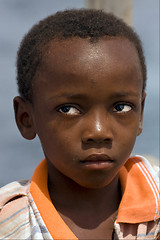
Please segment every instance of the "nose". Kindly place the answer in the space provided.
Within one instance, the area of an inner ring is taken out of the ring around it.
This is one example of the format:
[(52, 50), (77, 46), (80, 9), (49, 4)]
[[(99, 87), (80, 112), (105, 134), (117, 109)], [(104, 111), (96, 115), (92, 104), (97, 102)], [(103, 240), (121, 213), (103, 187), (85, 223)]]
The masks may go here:
[(84, 130), (82, 134), (82, 143), (86, 144), (97, 143), (95, 144), (107, 143), (111, 143), (113, 140), (113, 135), (111, 119), (107, 116), (105, 112), (100, 111), (93, 114), (92, 114), (86, 118)]

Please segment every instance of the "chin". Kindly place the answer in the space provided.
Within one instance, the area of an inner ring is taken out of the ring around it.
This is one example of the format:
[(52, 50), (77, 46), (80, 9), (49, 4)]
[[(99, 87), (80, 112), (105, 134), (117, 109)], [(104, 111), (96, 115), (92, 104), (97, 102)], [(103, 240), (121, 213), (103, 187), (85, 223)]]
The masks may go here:
[(109, 186), (113, 179), (114, 178), (110, 179), (104, 179), (106, 180), (98, 178), (97, 180), (96, 176), (94, 179), (91, 179), (87, 181), (86, 179), (83, 181), (77, 181), (77, 184), (84, 188), (91, 189), (99, 189)]

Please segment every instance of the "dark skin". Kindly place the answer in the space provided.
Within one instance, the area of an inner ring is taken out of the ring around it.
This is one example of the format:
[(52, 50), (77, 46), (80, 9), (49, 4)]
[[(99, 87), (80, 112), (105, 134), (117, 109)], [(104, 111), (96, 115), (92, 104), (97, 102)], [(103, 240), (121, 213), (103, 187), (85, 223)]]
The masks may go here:
[(142, 91), (143, 82), (141, 68), (137, 52), (133, 44), (127, 39), (117, 37), (115, 38), (103, 38), (95, 43), (90, 43), (88, 39), (84, 39), (74, 38), (66, 40), (54, 40), (49, 44), (41, 65), (35, 75), (33, 89), (33, 104), (29, 104), (17, 96), (14, 100), (15, 114), (18, 127), (21, 132), (22, 136), (28, 139), (33, 139), (37, 133), (41, 142), (48, 165), (49, 175), (48, 187), (51, 199), (53, 203), (64, 220), (79, 239), (111, 239), (113, 229), (113, 225), (121, 197), (118, 175), (120, 168), (124, 165), (132, 151), (136, 138), (142, 132), (142, 123), (145, 95)]

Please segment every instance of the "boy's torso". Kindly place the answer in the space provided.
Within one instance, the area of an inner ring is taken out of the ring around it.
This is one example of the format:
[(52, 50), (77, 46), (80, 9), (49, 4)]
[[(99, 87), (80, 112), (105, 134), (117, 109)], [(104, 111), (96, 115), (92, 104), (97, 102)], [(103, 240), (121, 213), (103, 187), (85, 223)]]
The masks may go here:
[[(30, 181), (23, 181), (19, 182), (12, 183), (8, 185), (1, 189), (1, 203), (0, 207), (1, 211), (0, 224), (0, 239), (13, 239), (17, 238), (26, 239), (53, 239), (53, 237), (50, 233), (45, 223), (45, 219), (41, 215), (37, 207), (29, 190), (30, 186)], [(114, 228), (115, 232), (113, 239), (157, 239), (159, 239), (155, 237), (158, 233), (158, 219), (155, 221), (144, 222), (135, 224), (120, 223), (114, 222)], [(91, 232), (95, 235), (97, 240), (98, 239), (94, 231)], [(107, 236), (104, 238), (107, 239)]]

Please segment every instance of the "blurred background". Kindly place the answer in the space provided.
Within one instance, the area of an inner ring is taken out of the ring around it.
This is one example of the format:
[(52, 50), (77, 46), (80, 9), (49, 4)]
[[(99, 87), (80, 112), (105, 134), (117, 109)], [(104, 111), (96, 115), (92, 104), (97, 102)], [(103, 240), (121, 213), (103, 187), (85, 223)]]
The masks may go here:
[[(35, 168), (44, 156), (38, 138), (32, 141), (28, 141), (22, 138), (17, 128), (15, 123), (12, 103), (13, 99), (17, 94), (16, 77), (16, 70), (15, 66), (16, 62), (16, 53), (23, 36), (31, 27), (41, 19), (60, 10), (68, 8), (79, 8), (90, 7), (91, 1), (79, 0), (0, 0), (0, 155), (0, 186), (15, 180), (26, 179), (31, 177)], [(144, 119), (144, 127), (143, 132), (140, 137), (138, 137), (133, 153), (152, 156), (153, 159), (159, 159), (159, 0), (132, 0), (131, 19), (131, 24), (139, 35), (143, 43), (146, 59), (148, 71), (147, 98), (145, 106)], [(97, 2), (106, 1), (100, 0), (95, 0)]]

